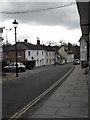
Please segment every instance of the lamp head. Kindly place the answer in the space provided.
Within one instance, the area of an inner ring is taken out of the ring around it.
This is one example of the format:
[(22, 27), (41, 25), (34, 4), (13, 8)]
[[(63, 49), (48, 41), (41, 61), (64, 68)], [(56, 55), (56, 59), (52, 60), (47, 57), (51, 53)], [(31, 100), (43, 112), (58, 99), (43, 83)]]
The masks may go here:
[(18, 21), (17, 23), (16, 18), (13, 23), (12, 21), (14, 28), (17, 28), (18, 24)]

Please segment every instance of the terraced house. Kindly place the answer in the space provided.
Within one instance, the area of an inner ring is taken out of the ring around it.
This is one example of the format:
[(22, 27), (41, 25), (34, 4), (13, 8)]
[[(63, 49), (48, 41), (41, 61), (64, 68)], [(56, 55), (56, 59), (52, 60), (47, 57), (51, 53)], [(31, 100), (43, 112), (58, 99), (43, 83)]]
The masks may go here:
[[(35, 66), (39, 66), (46, 65), (54, 64), (55, 55), (55, 51), (54, 51), (53, 47), (50, 46), (40, 45), (40, 41), (38, 39), (37, 41), (37, 45), (34, 45), (28, 42), (26, 38), (24, 41), (25, 42), (18, 42), (17, 45), (17, 51), (18, 61), (27, 61), (25, 60), (29, 61), (33, 61), (34, 59), (35, 63)], [(13, 46), (6, 47), (3, 51), (3, 60), (6, 60), (8, 57), (8, 60), (12, 62), (15, 61), (15, 45), (11, 45)], [(8, 55), (7, 53), (8, 51)]]

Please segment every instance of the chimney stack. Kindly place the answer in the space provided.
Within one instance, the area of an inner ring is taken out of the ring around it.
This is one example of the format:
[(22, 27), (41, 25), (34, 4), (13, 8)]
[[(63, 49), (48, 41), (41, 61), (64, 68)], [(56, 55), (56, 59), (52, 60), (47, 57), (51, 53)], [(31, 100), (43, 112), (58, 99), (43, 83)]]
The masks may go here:
[(40, 41), (38, 37), (37, 38), (37, 45), (40, 45)]

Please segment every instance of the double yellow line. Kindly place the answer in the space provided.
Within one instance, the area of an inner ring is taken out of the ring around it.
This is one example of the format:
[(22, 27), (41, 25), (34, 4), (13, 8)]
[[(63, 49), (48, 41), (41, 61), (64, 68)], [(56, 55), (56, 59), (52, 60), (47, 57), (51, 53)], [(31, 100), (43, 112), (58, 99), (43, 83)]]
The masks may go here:
[(61, 81), (63, 80), (73, 71), (74, 67), (68, 72), (60, 79), (50, 87), (44, 92), (40, 95), (37, 97), (32, 101), (28, 104), (22, 109), (18, 112), (14, 114), (11, 118), (8, 119), (11, 120), (15, 118), (18, 118), (23, 114), (29, 109), (42, 98), (54, 88), (55, 88), (55, 85), (56, 87), (59, 83), (63, 82)]

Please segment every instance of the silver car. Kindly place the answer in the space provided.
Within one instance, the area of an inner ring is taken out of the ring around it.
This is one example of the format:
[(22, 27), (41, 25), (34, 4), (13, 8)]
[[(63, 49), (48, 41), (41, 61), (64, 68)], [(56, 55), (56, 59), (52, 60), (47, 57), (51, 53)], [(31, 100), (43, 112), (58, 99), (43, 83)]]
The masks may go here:
[(73, 65), (79, 65), (80, 64), (80, 60), (79, 59), (75, 59), (73, 63)]
[[(7, 66), (3, 67), (3, 72), (12, 72), (16, 71), (16, 66), (16, 62), (12, 62), (14, 63), (11, 63)], [(20, 62), (17, 63), (18, 65), (18, 71), (21, 72), (25, 72), (26, 70), (26, 68), (24, 64)]]

